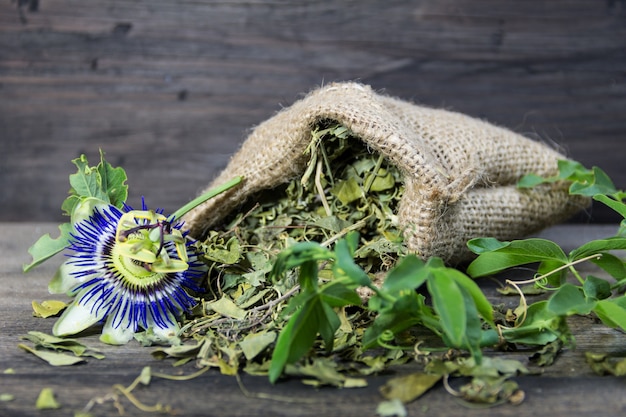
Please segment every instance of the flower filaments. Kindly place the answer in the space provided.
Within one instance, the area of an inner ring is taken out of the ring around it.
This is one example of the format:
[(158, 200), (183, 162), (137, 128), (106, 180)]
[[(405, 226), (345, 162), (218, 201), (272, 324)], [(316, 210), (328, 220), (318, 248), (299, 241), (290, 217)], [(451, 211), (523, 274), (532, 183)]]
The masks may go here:
[(101, 340), (111, 344), (124, 344), (130, 340), (140, 327), (152, 333), (152, 337), (160, 341), (168, 341), (177, 334), (178, 328), (177, 318), (181, 312), (189, 310), (196, 303), (187, 291), (195, 291), (206, 270), (196, 254), (189, 246), (190, 242), (180, 230), (181, 224), (173, 224), (160, 211), (136, 210), (126, 206), (121, 210), (112, 205), (100, 204), (94, 207), (91, 216), (75, 224), (69, 248), (73, 253), (61, 267), (48, 287), (51, 293), (66, 293), (75, 299), (53, 327), (53, 333), (59, 337), (78, 333), (99, 322), (104, 322)]

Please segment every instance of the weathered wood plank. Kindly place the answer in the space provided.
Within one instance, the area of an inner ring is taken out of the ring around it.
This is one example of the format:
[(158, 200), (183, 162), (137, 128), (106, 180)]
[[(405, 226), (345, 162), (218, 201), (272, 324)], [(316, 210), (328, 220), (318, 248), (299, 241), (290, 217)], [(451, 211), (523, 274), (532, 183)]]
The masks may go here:
[[(174, 369), (169, 361), (156, 361), (150, 354), (151, 348), (144, 348), (133, 342), (121, 347), (108, 346), (99, 342), (95, 333), (81, 338), (87, 344), (101, 349), (107, 358), (101, 360), (89, 359), (88, 364), (59, 368), (51, 367), (35, 357), (18, 349), (19, 336), (33, 330), (49, 333), (54, 319), (37, 319), (31, 316), (31, 300), (48, 299), (47, 284), (61, 259), (50, 261), (26, 276), (21, 273), (21, 265), (28, 261), (27, 247), (42, 233), (55, 231), (56, 225), (27, 223), (22, 224), (0, 223), (0, 373), (12, 368), (14, 374), (3, 374), (0, 380), (0, 393), (12, 393), (16, 398), (10, 402), (0, 402), (0, 416), (66, 416), (82, 409), (90, 400), (106, 396), (114, 384), (129, 385), (145, 366), (150, 366), (154, 371), (171, 374), (189, 374), (195, 370), (191, 364)], [(293, 379), (273, 386), (263, 377), (242, 376), (243, 383), (250, 392), (286, 398), (290, 401), (245, 397), (234, 378), (221, 375), (216, 371), (211, 371), (191, 381), (177, 382), (154, 378), (149, 386), (138, 388), (135, 392), (138, 399), (147, 404), (168, 404), (184, 416), (240, 416), (261, 415), (284, 416), (354, 416), (375, 415), (376, 406), (383, 399), (377, 391), (393, 374), (368, 377), (369, 387), (360, 389), (313, 389)], [(521, 406), (503, 406), (488, 410), (490, 416), (533, 417), (547, 413), (557, 416), (580, 417), (594, 415), (619, 416), (626, 410), (623, 379), (593, 376), (584, 359), (584, 351), (624, 353), (624, 333), (604, 328), (586, 317), (571, 320), (572, 330), (577, 338), (577, 348), (565, 350), (554, 365), (546, 368), (543, 374), (515, 378), (527, 395)], [(460, 415), (471, 417), (483, 416), (486, 410), (464, 408), (439, 385), (421, 399), (407, 406), (409, 415), (447, 416)], [(543, 236), (558, 240), (566, 250), (591, 239), (607, 236), (613, 231), (610, 227), (570, 226), (549, 229)], [(36, 411), (34, 405), (39, 391), (45, 387), (52, 387), (63, 406), (60, 410)], [(92, 410), (95, 416), (116, 415), (117, 411), (109, 400)], [(480, 283), (493, 301), (516, 303), (515, 299), (504, 299), (496, 294), (486, 281)], [(127, 416), (145, 416), (125, 399), (120, 399)], [(395, 373), (408, 372), (414, 368), (411, 364), (397, 369)], [(527, 355), (522, 352), (509, 355), (525, 360)]]
[[(626, 122), (622, 112), (626, 105), (626, 8), (621, 1), (568, 0), (559, 2), (480, 0), (447, 1), (419, 0), (327, 2), (251, 1), (229, 2), (145, 0), (134, 1), (110, 0), (95, 2), (49, 0), (0, 2), (0, 202), (3, 208), (0, 220), (58, 220), (69, 174), (74, 170), (68, 160), (84, 152), (94, 160), (102, 147), (113, 164), (123, 164), (131, 177), (131, 201), (138, 202), (141, 195), (169, 211), (189, 200), (220, 170), (245, 137), (249, 129), (318, 84), (332, 81), (359, 80), (391, 94), (425, 104), (462, 111), (557, 145), (587, 165), (602, 165), (621, 187), (626, 187), (626, 173), (621, 168)], [(608, 211), (600, 209), (591, 214), (600, 221), (609, 219)]]

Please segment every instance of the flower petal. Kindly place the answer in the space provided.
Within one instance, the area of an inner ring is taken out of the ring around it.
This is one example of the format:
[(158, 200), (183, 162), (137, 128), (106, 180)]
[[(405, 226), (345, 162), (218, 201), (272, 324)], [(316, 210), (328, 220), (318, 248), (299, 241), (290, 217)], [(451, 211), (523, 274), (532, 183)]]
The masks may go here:
[(175, 344), (171, 342), (173, 342), (177, 337), (180, 328), (175, 317), (169, 310), (166, 314), (168, 319), (166, 325), (168, 327), (161, 327), (156, 324), (153, 317), (151, 313), (148, 314), (147, 321), (148, 328), (146, 330), (153, 333), (155, 340), (162, 343)]
[(94, 197), (90, 197), (81, 200), (74, 208), (71, 214), (71, 221), (73, 225), (81, 221), (88, 220), (93, 214), (96, 209), (103, 211), (111, 205), (102, 200)]
[(92, 304), (84, 305), (79, 304), (77, 300), (74, 300), (57, 321), (54, 325), (52, 331), (55, 336), (63, 336), (72, 335), (80, 332), (100, 321), (104, 317), (100, 317), (94, 312), (92, 312)]
[(68, 293), (68, 295), (73, 296), (72, 289), (88, 281), (92, 277), (89, 275), (74, 275), (75, 273), (82, 272), (85, 268), (71, 263), (70, 261), (65, 261), (58, 269), (53, 278), (48, 285), (48, 289), (51, 294), (61, 294)]
[(122, 345), (128, 343), (133, 337), (135, 332), (135, 328), (126, 314), (117, 326), (114, 325), (115, 317), (115, 313), (108, 316), (99, 340), (106, 344), (116, 345)]

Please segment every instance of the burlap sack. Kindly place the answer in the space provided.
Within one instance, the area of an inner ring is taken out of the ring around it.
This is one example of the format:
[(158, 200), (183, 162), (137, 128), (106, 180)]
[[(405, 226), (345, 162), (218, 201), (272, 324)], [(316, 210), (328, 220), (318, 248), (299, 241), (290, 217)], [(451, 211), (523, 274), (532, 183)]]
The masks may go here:
[(465, 260), (472, 255), (465, 246), (470, 238), (488, 236), (506, 240), (522, 237), (567, 218), (588, 204), (588, 199), (570, 197), (564, 184), (544, 185), (531, 190), (518, 190), (514, 184), (526, 173), (549, 175), (556, 173), (557, 161), (565, 156), (544, 145), (507, 130), (459, 113), (424, 107), (375, 93), (367, 86), (355, 83), (337, 83), (320, 88), (256, 127), (222, 173), (210, 184), (209, 189), (242, 174), (245, 180), (244, 184), (196, 208), (185, 219), (193, 237), (199, 237), (256, 192), (269, 189), (302, 175), (308, 159), (304, 152), (311, 139), (311, 127), (321, 119), (332, 119), (346, 126), (369, 147), (386, 156), (404, 174), (405, 190), (397, 213), (408, 248), (422, 257), (439, 256), (451, 265)]

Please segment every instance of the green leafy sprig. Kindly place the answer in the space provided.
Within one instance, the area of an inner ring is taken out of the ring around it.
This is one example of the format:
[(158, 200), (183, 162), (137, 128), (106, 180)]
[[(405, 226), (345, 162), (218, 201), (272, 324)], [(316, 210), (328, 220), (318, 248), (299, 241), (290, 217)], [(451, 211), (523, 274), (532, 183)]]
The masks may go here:
[(23, 271), (27, 272), (63, 250), (67, 247), (74, 224), (90, 212), (90, 208), (97, 202), (104, 202), (121, 208), (128, 197), (128, 187), (125, 183), (127, 179), (125, 171), (121, 167), (113, 168), (104, 158), (104, 153), (100, 150), (100, 163), (94, 167), (89, 166), (86, 156), (82, 155), (72, 161), (77, 168), (77, 172), (69, 176), (70, 186), (69, 195), (63, 203), (62, 208), (65, 215), (70, 216), (70, 221), (59, 225), (60, 235), (56, 238), (52, 238), (48, 233), (39, 238), (29, 251), (33, 259), (31, 263), (23, 266)]
[[(496, 274), (515, 267), (538, 263), (537, 275), (532, 279), (521, 282), (508, 282), (514, 285), (532, 284), (552, 293), (548, 299), (528, 306), (514, 327), (502, 331), (503, 337), (510, 342), (544, 345), (568, 333), (563, 317), (594, 313), (609, 327), (618, 327), (626, 331), (626, 297), (620, 291), (626, 284), (626, 267), (624, 261), (614, 252), (626, 249), (625, 221), (621, 220), (621, 226), (616, 235), (588, 242), (566, 254), (558, 244), (549, 240), (534, 238), (504, 242), (491, 238), (481, 238), (470, 240), (467, 247), (479, 256), (467, 267), (467, 273), (475, 278)], [(528, 174), (519, 181), (519, 188), (527, 188), (543, 183), (566, 181), (571, 183), (569, 190), (570, 194), (588, 196), (609, 206), (626, 219), (626, 205), (623, 201), (626, 193), (617, 189), (606, 173), (596, 166), (589, 170), (575, 161), (563, 160), (558, 162), (559, 174), (546, 178)], [(601, 278), (591, 274), (583, 276), (578, 267), (583, 262), (591, 262), (610, 276), (612, 280)]]
[[(335, 309), (348, 306), (361, 306), (361, 300), (355, 289), (365, 286), (375, 293), (365, 308), (377, 317), (363, 335), (363, 348), (388, 347), (385, 341), (413, 326), (421, 324), (441, 336), (448, 346), (467, 350), (471, 352), (476, 363), (480, 364), (482, 357), (481, 346), (497, 344), (498, 338), (493, 319), (493, 308), (475, 282), (458, 270), (446, 267), (438, 257), (425, 262), (413, 255), (406, 255), (388, 274), (381, 288), (374, 286), (366, 272), (354, 262), (354, 254), (358, 241), (358, 235), (354, 232), (336, 243), (334, 252), (314, 242), (301, 242), (282, 252), (274, 265), (272, 275), (277, 278), (292, 268), (299, 268), (298, 280), (301, 292), (290, 300), (285, 313), (292, 314), (279, 336), (272, 358), (269, 375), (271, 381), (275, 382), (281, 374), (285, 365), (296, 361), (303, 357), (312, 346), (317, 334), (321, 335), (327, 350), (332, 350), (335, 333), (340, 323)], [(323, 284), (319, 285), (318, 262), (332, 262), (332, 279)], [(415, 291), (425, 285), (434, 302), (432, 308), (425, 303), (424, 297)], [(489, 325), (488, 330), (483, 330), (483, 321)]]

